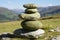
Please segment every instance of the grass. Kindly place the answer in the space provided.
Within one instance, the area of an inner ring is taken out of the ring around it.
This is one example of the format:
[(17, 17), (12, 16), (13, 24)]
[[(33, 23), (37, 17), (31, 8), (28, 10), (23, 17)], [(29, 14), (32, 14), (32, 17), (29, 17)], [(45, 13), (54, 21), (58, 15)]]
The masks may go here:
[(44, 28), (53, 28), (60, 27), (60, 19), (48, 19), (44, 20), (41, 20), (41, 21), (43, 24)]
[(12, 32), (17, 29), (20, 28), (21, 28), (20, 22), (22, 21), (14, 21), (12, 22), (8, 22), (0, 23), (0, 33), (7, 32)]
[[(54, 36), (60, 35), (60, 32), (49, 32), (49, 29), (51, 29), (51, 28), (53, 29), (57, 27), (60, 27), (60, 18), (59, 19), (46, 19), (46, 20), (38, 20), (41, 21), (43, 23), (43, 27), (44, 29), (47, 32), (44, 34), (45, 35), (39, 38), (39, 39), (36, 39), (36, 40), (49, 40), (49, 38), (53, 37)], [(5, 22), (5, 23), (0, 23), (0, 33), (3, 33), (3, 32), (13, 32), (15, 30), (19, 28), (22, 28), (20, 23), (21, 23), (21, 21)], [(23, 40), (23, 39), (18, 38), (18, 39), (13, 39), (13, 40)], [(25, 40), (25, 39), (24, 40)]]

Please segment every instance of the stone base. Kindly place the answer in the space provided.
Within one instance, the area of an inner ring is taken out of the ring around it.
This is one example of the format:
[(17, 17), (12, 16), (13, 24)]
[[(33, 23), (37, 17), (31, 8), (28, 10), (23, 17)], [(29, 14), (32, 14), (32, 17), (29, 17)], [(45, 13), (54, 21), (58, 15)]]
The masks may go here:
[(46, 32), (44, 30), (40, 29), (39, 29), (35, 31), (30, 31), (23, 29), (19, 29), (14, 32), (14, 33), (16, 36), (20, 36), (30, 38), (38, 38), (42, 36), (44, 36), (42, 35)]

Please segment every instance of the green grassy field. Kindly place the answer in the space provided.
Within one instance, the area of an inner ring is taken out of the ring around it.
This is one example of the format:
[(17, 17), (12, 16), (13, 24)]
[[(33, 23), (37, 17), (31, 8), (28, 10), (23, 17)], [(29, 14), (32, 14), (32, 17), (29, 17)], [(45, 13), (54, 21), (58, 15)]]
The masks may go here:
[[(60, 32), (49, 32), (49, 29), (53, 29), (57, 27), (60, 27), (60, 18), (55, 18), (57, 19), (50, 19), (42, 20), (38, 20), (42, 22), (44, 27), (43, 28), (46, 32), (44, 36), (39, 38), (38, 40), (47, 40), (52, 37), (55, 36), (60, 35)], [(12, 21), (14, 22), (10, 22), (0, 23), (0, 33), (9, 32), (13, 33), (14, 31), (15, 30), (21, 28), (22, 28), (20, 23), (22, 22), (20, 21)], [(17, 40), (16, 38), (15, 40)]]
[(20, 28), (21, 28), (20, 21), (15, 21), (11, 22), (8, 22), (0, 23), (0, 33), (7, 32), (12, 32), (17, 29)]

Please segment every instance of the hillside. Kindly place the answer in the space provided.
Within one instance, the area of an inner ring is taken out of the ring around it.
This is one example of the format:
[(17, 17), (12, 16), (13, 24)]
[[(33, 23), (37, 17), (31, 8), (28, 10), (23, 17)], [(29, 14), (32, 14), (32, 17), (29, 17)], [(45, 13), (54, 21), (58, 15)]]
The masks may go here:
[(2, 7), (0, 7), (0, 21), (11, 21), (19, 19), (18, 18), (18, 14), (6, 8)]
[(24, 9), (12, 9), (12, 11), (17, 12), (15, 13), (20, 14), (24, 12)]
[(52, 6), (48, 7), (38, 7), (39, 12), (40, 12), (42, 17), (45, 17), (48, 16), (46, 17), (58, 15), (60, 14), (60, 6)]

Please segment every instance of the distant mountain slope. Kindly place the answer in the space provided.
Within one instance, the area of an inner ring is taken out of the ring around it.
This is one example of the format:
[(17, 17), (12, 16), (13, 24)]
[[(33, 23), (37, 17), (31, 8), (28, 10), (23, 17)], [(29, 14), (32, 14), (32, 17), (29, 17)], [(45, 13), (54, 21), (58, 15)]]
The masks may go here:
[(11, 10), (19, 14), (23, 13), (25, 11), (22, 9), (13, 9)]
[(42, 17), (49, 16), (47, 17), (51, 16), (54, 16), (58, 14), (60, 14), (60, 6), (52, 6), (48, 7), (39, 7), (38, 9), (41, 14)]
[(2, 7), (0, 7), (0, 21), (6, 21), (4, 20), (9, 21), (17, 20), (18, 18), (18, 14), (6, 8)]

